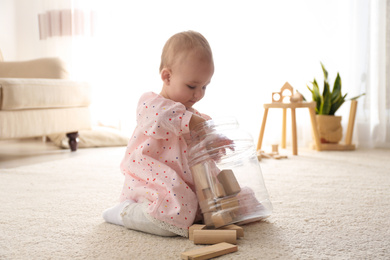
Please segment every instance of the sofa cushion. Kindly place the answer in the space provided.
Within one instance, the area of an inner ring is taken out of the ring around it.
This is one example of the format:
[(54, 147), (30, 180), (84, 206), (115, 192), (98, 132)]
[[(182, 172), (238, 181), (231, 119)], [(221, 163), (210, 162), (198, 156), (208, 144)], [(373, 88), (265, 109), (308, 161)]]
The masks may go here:
[(77, 107), (89, 106), (91, 102), (90, 97), (90, 87), (88, 83), (84, 82), (80, 82), (62, 79), (22, 79), (0, 78), (0, 110), (40, 109), (43, 108), (54, 108)]
[(67, 132), (73, 132), (91, 128), (91, 119), (89, 107), (80, 107), (78, 108), (73, 108), (43, 109), (28, 110), (0, 111), (0, 139), (8, 139), (23, 138), (41, 136), (45, 136), (51, 134)]
[(0, 78), (41, 78), (64, 79), (69, 79), (69, 74), (66, 68), (66, 64), (62, 60), (58, 58), (41, 58), (27, 61), (23, 61), (9, 62), (0, 61)]

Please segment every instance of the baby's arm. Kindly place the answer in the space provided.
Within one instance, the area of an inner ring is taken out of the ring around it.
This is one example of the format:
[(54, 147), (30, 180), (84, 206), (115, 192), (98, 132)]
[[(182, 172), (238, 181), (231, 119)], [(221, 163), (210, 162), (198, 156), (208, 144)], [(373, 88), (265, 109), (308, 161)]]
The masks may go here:
[(195, 114), (193, 114), (190, 120), (189, 125), (190, 131), (193, 131), (197, 125), (206, 121), (205, 119)]
[(192, 131), (196, 130), (195, 134), (197, 135), (192, 135), (193, 138), (200, 138), (211, 156), (217, 161), (219, 160), (221, 155), (226, 153), (226, 147), (234, 151), (233, 141), (223, 135), (216, 133), (208, 133), (205, 128), (201, 127), (201, 123), (202, 123), (208, 120), (194, 114), (193, 114), (190, 120), (189, 127), (191, 132)]

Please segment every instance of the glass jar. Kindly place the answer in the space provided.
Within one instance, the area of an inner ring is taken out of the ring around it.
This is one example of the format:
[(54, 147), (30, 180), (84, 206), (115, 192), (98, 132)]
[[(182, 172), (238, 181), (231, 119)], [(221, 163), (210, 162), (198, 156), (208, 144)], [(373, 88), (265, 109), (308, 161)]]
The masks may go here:
[(233, 118), (222, 118), (224, 119), (210, 120), (198, 125), (191, 133), (192, 140), (189, 145), (189, 155), (190, 160), (189, 164), (194, 180), (196, 191), (205, 225), (209, 228), (217, 228), (231, 224), (244, 224), (269, 217), (272, 211), (272, 206), (264, 183), (260, 166), (257, 158), (253, 140), (251, 136), (246, 132), (240, 129), (237, 121)]

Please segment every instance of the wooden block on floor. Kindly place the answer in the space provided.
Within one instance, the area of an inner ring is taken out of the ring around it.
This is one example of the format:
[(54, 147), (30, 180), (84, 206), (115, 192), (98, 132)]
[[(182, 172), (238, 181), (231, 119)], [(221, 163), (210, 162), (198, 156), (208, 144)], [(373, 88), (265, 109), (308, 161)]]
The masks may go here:
[(244, 231), (242, 227), (232, 224), (230, 225), (228, 225), (220, 228), (220, 229), (227, 230), (235, 230), (236, 232), (237, 238), (244, 237)]
[(227, 243), (219, 243), (217, 244), (187, 251), (182, 253), (181, 255), (181, 259), (186, 260), (204, 260), (213, 258), (230, 253), (235, 252), (238, 250), (238, 246)]
[(285, 159), (289, 158), (285, 155), (276, 155), (272, 157), (275, 159), (279, 159), (277, 160), (281, 159)]
[(215, 244), (223, 242), (226, 242), (232, 244), (236, 244), (237, 242), (237, 232), (234, 230), (211, 230), (204, 229), (200, 230), (194, 230), (193, 233), (193, 238), (194, 244)]
[(189, 227), (189, 240), (193, 241), (193, 231), (196, 230), (201, 230), (207, 227), (205, 226), (207, 225), (199, 224), (195, 224)]

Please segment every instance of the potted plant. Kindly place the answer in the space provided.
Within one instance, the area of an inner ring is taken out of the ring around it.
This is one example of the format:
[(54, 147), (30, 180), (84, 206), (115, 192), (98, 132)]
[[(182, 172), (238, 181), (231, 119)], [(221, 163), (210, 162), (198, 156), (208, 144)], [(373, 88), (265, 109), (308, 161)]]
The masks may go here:
[[(324, 74), (324, 85), (322, 93), (321, 93), (317, 82), (315, 78), (311, 83), (313, 88), (307, 87), (312, 93), (312, 98), (316, 103), (316, 116), (320, 138), (322, 143), (338, 143), (342, 139), (342, 135), (341, 116), (336, 116), (335, 114), (336, 112), (346, 100), (347, 94), (343, 95), (341, 90), (342, 88), (342, 84), (340, 76), (338, 72), (334, 82), (332, 90), (330, 90), (330, 85), (328, 81), (328, 73), (323, 64), (321, 62), (321, 66)], [(365, 94), (360, 95), (350, 99), (351, 100), (356, 99)]]

